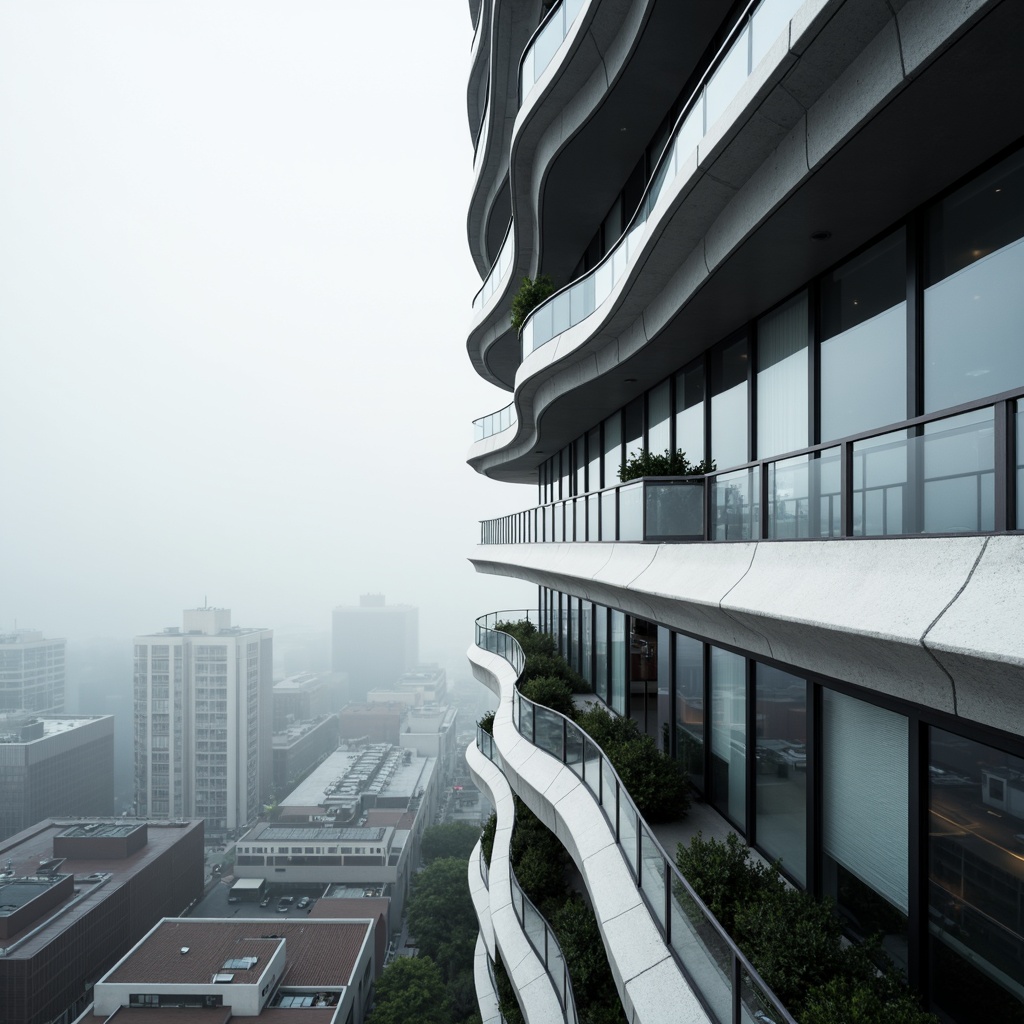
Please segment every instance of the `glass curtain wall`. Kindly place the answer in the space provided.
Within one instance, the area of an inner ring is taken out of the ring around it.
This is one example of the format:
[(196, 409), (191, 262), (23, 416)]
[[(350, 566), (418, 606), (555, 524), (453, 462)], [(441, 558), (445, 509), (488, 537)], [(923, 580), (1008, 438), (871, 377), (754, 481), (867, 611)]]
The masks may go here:
[(755, 668), (756, 722), (756, 841), (771, 857), (781, 859), (783, 869), (801, 884), (806, 884), (807, 753), (808, 684), (805, 680), (776, 668), (758, 663)]
[(700, 462), (705, 458), (705, 426), (704, 417), (705, 376), (703, 364), (699, 363), (675, 375), (675, 394), (674, 398), (675, 432), (674, 446), (684, 452), (691, 463)]
[(660, 454), (670, 449), (671, 441), (670, 433), (671, 425), (670, 381), (666, 380), (648, 392), (647, 401), (647, 450), (655, 454)]
[(748, 406), (749, 402), (748, 373), (748, 340), (743, 337), (716, 347), (710, 352), (711, 374), (711, 455), (719, 470), (748, 462)]
[(807, 293), (803, 292), (759, 320), (757, 327), (757, 456), (762, 458), (802, 449), (808, 446), (808, 348), (810, 336)]
[(863, 939), (881, 932), (886, 953), (902, 968), (906, 967), (908, 892), (909, 773), (908, 754), (908, 723), (906, 717), (850, 696), (826, 689), (822, 701), (822, 872), (824, 893), (833, 898), (848, 927)]
[(711, 657), (711, 803), (743, 829), (745, 829), (746, 809), (746, 659), (740, 655), (712, 646)]
[(687, 772), (694, 787), (703, 793), (706, 789), (704, 775), (704, 730), (705, 726), (704, 671), (704, 644), (700, 641), (682, 634), (675, 634), (674, 640), (676, 747), (676, 756)]
[(1024, 384), (1024, 287), (1024, 151), (1020, 151), (934, 205), (928, 213), (924, 305), (925, 349), (925, 411), (939, 410)]
[(627, 660), (628, 656), (626, 628), (626, 617), (623, 612), (612, 609), (610, 613), (610, 698), (608, 702), (614, 711), (623, 716), (628, 715), (627, 700)]

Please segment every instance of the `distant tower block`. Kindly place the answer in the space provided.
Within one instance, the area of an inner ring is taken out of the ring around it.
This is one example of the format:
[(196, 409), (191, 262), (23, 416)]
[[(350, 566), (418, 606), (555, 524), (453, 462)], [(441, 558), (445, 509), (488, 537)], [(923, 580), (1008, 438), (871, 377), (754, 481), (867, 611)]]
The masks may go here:
[(363, 701), (370, 690), (390, 687), (402, 675), (414, 669), (418, 662), (418, 608), (406, 605), (386, 605), (383, 594), (360, 595), (359, 605), (354, 607), (339, 606), (333, 610), (333, 646), (332, 671), (348, 673), (348, 700)]

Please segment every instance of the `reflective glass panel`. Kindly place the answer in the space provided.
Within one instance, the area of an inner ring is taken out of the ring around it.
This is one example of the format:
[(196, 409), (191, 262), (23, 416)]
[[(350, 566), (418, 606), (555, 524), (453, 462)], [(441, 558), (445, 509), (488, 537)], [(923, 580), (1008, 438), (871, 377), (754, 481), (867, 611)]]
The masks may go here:
[(619, 539), (625, 541), (639, 541), (643, 539), (643, 481), (636, 480), (619, 488)]
[(725, 469), (748, 461), (748, 388), (747, 379), (748, 345), (745, 338), (719, 347), (711, 351), (712, 387), (711, 411), (712, 415), (711, 452), (718, 469)]
[(746, 703), (745, 660), (741, 655), (711, 647), (711, 698), (712, 710), (711, 733), (711, 802), (721, 811), (733, 820), (741, 829), (745, 829), (746, 761), (747, 740), (746, 731)]
[(805, 456), (799, 456), (769, 464), (768, 471), (769, 514), (768, 519), (769, 538), (784, 539), (815, 537), (839, 537), (841, 526), (840, 484), (840, 452), (838, 447)]
[(908, 889), (908, 725), (906, 717), (844, 694), (825, 689), (823, 695), (822, 752), (822, 833), (824, 893), (834, 898), (847, 926), (862, 938), (881, 931), (885, 950), (899, 966), (905, 966)]
[(1020, 836), (1024, 812), (1024, 760), (990, 746), (935, 728), (929, 733), (928, 915), (930, 939), (932, 996), (936, 1004), (957, 1020), (975, 1020), (978, 1008), (983, 1006), (988, 1020), (1015, 1021), (1024, 1016), (1021, 1005), (1024, 985), (1024, 840)]
[(744, 83), (748, 73), (748, 36), (749, 28), (745, 28), (734, 42), (709, 81), (706, 92), (706, 125), (708, 130), (721, 115)]
[(673, 443), (675, 448), (683, 450), (691, 462), (699, 462), (703, 460), (705, 447), (704, 428), (704, 369), (701, 364), (676, 374), (675, 383), (675, 435)]
[(648, 393), (647, 408), (648, 425), (647, 430), (647, 449), (651, 452), (658, 454), (670, 449), (670, 383), (666, 380)]
[(581, 600), (581, 660), (579, 668), (580, 673), (587, 682), (592, 684), (593, 680), (593, 606), (590, 601)]
[(686, 537), (703, 538), (704, 502), (704, 483), (701, 479), (692, 482), (678, 481), (659, 483), (648, 480), (645, 484), (645, 500), (646, 516), (645, 539), (651, 540)]
[(694, 638), (676, 633), (674, 639), (676, 730), (676, 755), (688, 774), (691, 784), (700, 791), (705, 790), (704, 769), (704, 703), (703, 644)]
[(925, 409), (931, 412), (1024, 384), (1024, 290), (1020, 286), (1024, 271), (1024, 151), (1020, 151), (942, 200), (929, 211), (926, 282), (924, 302), (925, 348)]
[(757, 332), (757, 450), (759, 459), (804, 448), (808, 445), (808, 349), (809, 333), (807, 293), (803, 292), (758, 321)]
[(588, 470), (586, 486), (588, 491), (597, 491), (602, 487), (601, 476), (601, 464), (602, 450), (600, 436), (600, 427), (595, 427), (587, 434)]
[(606, 703), (610, 703), (610, 697), (608, 687), (608, 609), (601, 606), (596, 606), (594, 621), (594, 649), (595, 653), (594, 674), (594, 692)]
[(769, 666), (757, 664), (755, 682), (757, 734), (756, 753), (756, 842), (772, 859), (780, 858), (784, 869), (801, 884), (806, 882), (807, 759), (807, 684), (805, 680)]
[(626, 703), (626, 672), (627, 664), (626, 625), (624, 612), (611, 609), (610, 638), (610, 679), (611, 683), (610, 706), (619, 714), (624, 716), (628, 713)]
[(907, 413), (906, 235), (902, 228), (824, 277), (820, 282), (821, 350), (821, 437), (824, 442), (906, 419)]
[[(604, 439), (604, 468), (603, 472), (604, 486), (609, 487), (618, 482), (620, 469), (623, 461), (622, 452), (622, 438), (621, 413), (617, 412), (605, 420), (603, 425)], [(614, 539), (614, 536), (606, 536), (605, 539)]]
[(1016, 450), (1017, 454), (1016, 461), (1017, 465), (1016, 482), (1016, 504), (1017, 508), (1016, 523), (1018, 529), (1024, 529), (1024, 408), (1019, 400), (1016, 404), (1015, 420), (1016, 424)]
[(710, 478), (712, 511), (712, 540), (746, 540), (757, 539), (759, 534), (759, 503), (758, 472), (752, 468)]

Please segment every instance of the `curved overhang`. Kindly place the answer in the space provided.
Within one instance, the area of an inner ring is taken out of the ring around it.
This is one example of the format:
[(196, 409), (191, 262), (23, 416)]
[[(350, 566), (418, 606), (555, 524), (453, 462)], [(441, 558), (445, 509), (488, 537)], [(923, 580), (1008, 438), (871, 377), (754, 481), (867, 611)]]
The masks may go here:
[(488, 65), (490, 30), (490, 10), (491, 0), (477, 0), (479, 20), (473, 19), (476, 26), (472, 44), (467, 90), (467, 114), (470, 133), (475, 148), (482, 128), (482, 120), (486, 110)]
[(497, 254), (496, 249), (488, 248), (488, 235), (495, 218), (494, 207), (506, 183), (511, 136), (518, 108), (518, 84), (519, 62), (524, 49), (538, 22), (540, 6), (539, 0), (526, 4), (519, 4), (506, 0), (491, 0), (490, 34), (487, 46), (490, 81), (483, 127), (474, 160), (475, 173), (467, 219), (467, 230), (470, 252), (481, 278), (485, 275)]
[(578, 596), (824, 679), (839, 680), (1007, 732), (1024, 733), (1024, 632), (1019, 628), (1024, 601), (1024, 535), (985, 537), (687, 544), (555, 544), (479, 547), (471, 560), (478, 571), (513, 577)]
[(579, 15), (554, 59), (531, 91), (516, 117), (511, 143), (509, 180), (514, 252), (511, 271), (472, 326), (466, 343), (470, 359), (480, 376), (509, 389), (520, 361), (519, 338), (509, 325), (510, 300), (523, 276), (535, 276), (541, 268), (559, 283), (565, 282), (673, 101), (696, 72), (723, 24), (728, 24), (729, 0), (692, 7), (646, 0), (592, 0)]
[[(912, 4), (891, 15), (886, 7), (856, 0), (842, 4), (808, 1), (741, 91), (660, 198), (639, 253), (606, 302), (588, 318), (529, 355), (516, 374), (517, 432), (504, 447), (473, 445), (469, 462), (484, 475), (515, 482), (534, 482), (538, 463), (594, 424), (890, 226), (907, 213), (1024, 134), (1024, 78), (1001, 57), (1007, 36), (1024, 37), (1024, 5), (1009, 0), (980, 0), (966, 8), (956, 0), (936, 0), (926, 17)], [(810, 239), (820, 229), (831, 233), (825, 242)], [(945, 108), (948, 116), (937, 122), (933, 110)]]

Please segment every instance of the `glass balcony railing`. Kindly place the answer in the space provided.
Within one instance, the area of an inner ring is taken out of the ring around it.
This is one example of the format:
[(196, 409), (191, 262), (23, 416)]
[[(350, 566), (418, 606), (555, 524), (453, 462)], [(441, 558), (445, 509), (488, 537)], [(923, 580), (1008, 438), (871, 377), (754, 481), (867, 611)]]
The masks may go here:
[(664, 151), (639, 208), (630, 224), (615, 246), (592, 271), (555, 294), (532, 312), (521, 329), (522, 359), (596, 312), (609, 297), (639, 253), (649, 224), (668, 185), (688, 167), (687, 160), (736, 95), (802, 4), (803, 0), (761, 0), (748, 8), (705, 73), (699, 86), (686, 105)]
[(742, 1019), (787, 1024), (796, 1023), (681, 874), (638, 811), (603, 750), (573, 722), (558, 713), (528, 700), (519, 690), (525, 657), (519, 645), (512, 637), (493, 628), (497, 622), (537, 618), (529, 611), (503, 611), (480, 617), (476, 623), (476, 646), (495, 653), (508, 652), (507, 659), (519, 678), (513, 698), (513, 721), (520, 735), (570, 768), (600, 807), (654, 923), (690, 985), (714, 1021), (731, 1024)]
[(549, 65), (555, 54), (584, 6), (585, 0), (561, 0), (550, 12), (529, 43), (522, 58), (520, 68), (520, 103), (522, 103)]
[(512, 224), (510, 220), (503, 243), (498, 255), (482, 285), (474, 297), (472, 305), (473, 310), (482, 309), (503, 282), (512, 263), (513, 247)]
[(474, 433), (474, 441), (479, 441), (508, 429), (517, 423), (517, 418), (513, 402), (509, 405), (493, 413), (473, 421)]
[(481, 544), (630, 541), (657, 542), (778, 540), (992, 533), (1024, 528), (1024, 388), (995, 398), (961, 406), (955, 411), (911, 419), (895, 430), (890, 427), (703, 477), (671, 478), (649, 477), (481, 522)]

